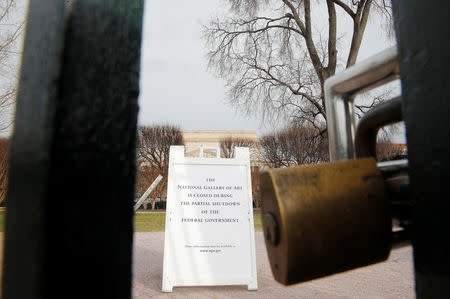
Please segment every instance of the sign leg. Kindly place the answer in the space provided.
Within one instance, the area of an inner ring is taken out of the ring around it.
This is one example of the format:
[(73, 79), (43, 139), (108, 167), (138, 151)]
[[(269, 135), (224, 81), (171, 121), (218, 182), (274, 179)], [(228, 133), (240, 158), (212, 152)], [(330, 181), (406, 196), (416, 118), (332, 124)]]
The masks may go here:
[(173, 290), (173, 285), (168, 282), (167, 279), (163, 279), (162, 287), (162, 291), (165, 292), (172, 292)]
[(257, 284), (257, 282), (256, 281), (252, 281), (249, 285), (248, 283), (248, 290), (251, 291), (256, 291), (258, 289)]

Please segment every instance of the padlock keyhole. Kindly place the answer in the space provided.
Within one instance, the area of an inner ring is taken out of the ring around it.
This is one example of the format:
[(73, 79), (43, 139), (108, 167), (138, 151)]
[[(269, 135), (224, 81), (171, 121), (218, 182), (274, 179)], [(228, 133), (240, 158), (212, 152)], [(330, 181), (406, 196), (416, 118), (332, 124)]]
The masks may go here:
[(268, 243), (274, 246), (278, 245), (279, 239), (279, 233), (278, 224), (275, 218), (272, 213), (266, 213), (264, 216), (264, 220), (263, 220), (265, 227), (264, 232), (265, 230), (265, 237)]

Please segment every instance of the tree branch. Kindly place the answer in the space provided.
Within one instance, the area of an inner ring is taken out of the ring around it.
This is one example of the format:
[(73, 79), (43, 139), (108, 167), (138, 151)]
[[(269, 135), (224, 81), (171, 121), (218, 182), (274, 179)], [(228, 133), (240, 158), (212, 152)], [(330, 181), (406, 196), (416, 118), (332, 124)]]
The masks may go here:
[(329, 30), (328, 35), (329, 33), (328, 42), (328, 57), (327, 78), (335, 74), (337, 62), (336, 36), (337, 25), (336, 14), (335, 8), (333, 3), (331, 0), (327, 0), (327, 4), (329, 19)]
[[(310, 0), (304, 0), (305, 22), (305, 39), (307, 47), (312, 63), (321, 83), (325, 82), (324, 81), (323, 70), (323, 66), (321, 62), (312, 38), (311, 17)], [(290, 8), (292, 9), (294, 6), (287, 0), (283, 0), (283, 2), (291, 4)]]
[(338, 5), (353, 19), (354, 19), (356, 15), (350, 7), (341, 1), (339, 0), (331, 0), (331, 2), (333, 2)]
[[(263, 68), (259, 66), (255, 63), (255, 64), (250, 66), (261, 71), (268, 75), (270, 79), (276, 82), (281, 86), (283, 86), (287, 88), (295, 95), (299, 95), (304, 97), (316, 107), (324, 117), (325, 119), (326, 117), (326, 113), (324, 109), (314, 98), (307, 94), (299, 91), (294, 88), (289, 84), (280, 80), (273, 75), (270, 71)], [(247, 65), (247, 62), (243, 62), (246, 63)]]
[(356, 15), (354, 19), (354, 28), (353, 33), (352, 40), (346, 66), (347, 68), (355, 64), (359, 51), (365, 29), (367, 22), (372, 2), (372, 0), (361, 0), (358, 4)]

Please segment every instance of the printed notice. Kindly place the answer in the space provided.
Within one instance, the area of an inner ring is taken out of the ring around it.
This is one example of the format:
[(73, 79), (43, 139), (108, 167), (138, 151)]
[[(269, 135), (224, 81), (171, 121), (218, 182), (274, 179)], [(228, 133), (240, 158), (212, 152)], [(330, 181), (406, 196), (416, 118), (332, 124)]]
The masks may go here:
[[(253, 274), (254, 248), (253, 213), (251, 203), (251, 191), (248, 165), (241, 163), (230, 165), (223, 164), (213, 165), (175, 163), (171, 164), (168, 192), (168, 208), (166, 214), (166, 232), (164, 266), (164, 275), (169, 274), (165, 279), (170, 281), (169, 285), (199, 285), (250, 284), (251, 280), (256, 278), (256, 273)], [(202, 160), (212, 160), (207, 158)]]

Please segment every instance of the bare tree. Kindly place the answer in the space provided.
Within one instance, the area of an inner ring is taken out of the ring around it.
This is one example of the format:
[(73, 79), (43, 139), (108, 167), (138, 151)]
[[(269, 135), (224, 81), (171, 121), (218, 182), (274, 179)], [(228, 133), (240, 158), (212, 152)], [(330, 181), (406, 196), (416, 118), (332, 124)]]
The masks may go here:
[[(15, 64), (11, 60), (19, 55), (19, 51), (15, 51), (15, 42), (21, 34), (23, 21), (19, 20), (14, 21), (10, 18), (15, 8), (15, 0), (0, 0), (0, 134), (5, 133), (12, 124), (11, 110), (15, 100), (17, 85), (17, 80), (15, 76), (16, 68)], [(9, 146), (10, 142), (9, 138), (0, 138), (0, 204), (5, 204), (8, 182), (9, 152)]]
[(142, 126), (138, 128), (138, 158), (140, 163), (145, 162), (159, 170), (165, 169), (168, 165), (170, 148), (171, 145), (183, 145), (184, 143), (183, 137), (179, 127), (172, 125), (155, 125), (150, 127)]
[[(327, 114), (324, 99), (324, 83), (326, 79), (335, 74), (338, 68), (347, 68), (355, 64), (361, 45), (364, 33), (371, 11), (377, 10), (382, 18), (391, 21), (391, 11), (385, 0), (336, 0), (316, 1), (270, 0), (266, 1), (252, 0), (229, 0), (232, 16), (213, 19), (204, 28), (204, 36), (210, 51), (208, 55), (210, 69), (215, 71), (218, 76), (227, 80), (228, 96), (231, 104), (241, 108), (248, 114), (260, 111), (265, 119), (277, 119), (282, 116), (300, 124), (315, 127), (321, 135), (326, 131)], [(353, 24), (350, 47), (339, 50), (338, 18), (348, 18)], [(325, 31), (316, 29), (318, 20), (314, 18), (320, 10), (328, 15), (320, 20), (327, 23)], [(365, 111), (378, 102), (373, 100), (356, 107), (356, 111)]]
[(328, 160), (328, 144), (326, 138), (316, 138), (317, 134), (317, 129), (310, 126), (301, 126), (295, 124), (287, 128), (274, 133), (263, 136), (261, 139), (262, 154), (265, 165), (271, 168), (288, 167), (297, 165), (323, 162)]
[(17, 84), (16, 71), (17, 66), (12, 59), (15, 58), (21, 53), (15, 49), (17, 46), (16, 41), (22, 32), (23, 24), (23, 20), (15, 20), (11, 17), (16, 7), (15, 0), (0, 0), (0, 81), (0, 133), (5, 131), (12, 125), (11, 111), (16, 95)]
[(323, 162), (328, 160), (328, 144), (326, 138), (315, 138), (317, 131), (314, 127), (294, 124), (283, 131), (280, 134), (281, 149), (286, 153), (285, 157), (290, 165), (294, 165), (309, 164)]
[[(155, 191), (162, 199), (166, 192), (170, 145), (183, 145), (184, 143), (183, 137), (179, 127), (172, 125), (156, 125), (149, 127), (142, 126), (138, 128), (138, 144), (137, 155), (138, 175), (143, 176), (137, 178), (138, 184), (136, 186), (143, 189), (138, 191), (145, 192), (153, 181), (159, 174), (163, 176), (163, 179)], [(152, 197), (152, 210), (155, 207), (156, 197)], [(141, 180), (143, 179), (148, 180), (146, 184)]]
[(255, 146), (256, 142), (257, 141), (252, 139), (246, 138), (239, 138), (227, 137), (220, 140), (220, 146), (221, 156), (225, 158), (233, 158), (234, 156), (234, 148), (237, 147), (247, 147), (251, 148)]
[(262, 136), (260, 143), (262, 151), (262, 161), (264, 165), (270, 168), (275, 168), (288, 167), (285, 163), (284, 156), (279, 145), (278, 133), (273, 133)]

